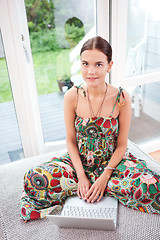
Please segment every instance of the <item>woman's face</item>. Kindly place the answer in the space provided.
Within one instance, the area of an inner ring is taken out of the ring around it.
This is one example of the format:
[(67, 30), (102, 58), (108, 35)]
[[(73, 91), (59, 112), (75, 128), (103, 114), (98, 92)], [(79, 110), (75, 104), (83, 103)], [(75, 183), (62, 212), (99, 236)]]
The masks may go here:
[(106, 55), (97, 49), (92, 49), (94, 50), (85, 50), (81, 55), (81, 71), (83, 78), (88, 85), (91, 86), (95, 87), (99, 85), (100, 84), (105, 82), (106, 73), (109, 73), (111, 69), (113, 62), (108, 63), (108, 60)]

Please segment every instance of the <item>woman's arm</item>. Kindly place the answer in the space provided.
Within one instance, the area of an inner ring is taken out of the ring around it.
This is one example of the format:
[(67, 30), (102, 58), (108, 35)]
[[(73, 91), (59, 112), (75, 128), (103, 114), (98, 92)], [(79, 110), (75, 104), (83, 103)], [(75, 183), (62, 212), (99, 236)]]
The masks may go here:
[(77, 192), (78, 196), (84, 198), (85, 195), (91, 185), (85, 174), (82, 163), (80, 157), (77, 145), (76, 135), (75, 122), (75, 109), (77, 97), (77, 91), (74, 87), (67, 91), (64, 97), (64, 115), (66, 131), (66, 139), (67, 147), (71, 160), (76, 171), (76, 172), (78, 179), (78, 188)]
[(76, 98), (76, 94), (75, 90), (77, 90), (73, 88), (66, 92), (66, 93), (64, 97), (64, 115), (66, 131), (66, 138), (67, 148), (72, 162), (76, 171), (78, 179), (81, 175), (83, 175), (85, 174), (83, 168), (79, 154), (77, 144), (76, 138), (75, 121), (75, 110)]

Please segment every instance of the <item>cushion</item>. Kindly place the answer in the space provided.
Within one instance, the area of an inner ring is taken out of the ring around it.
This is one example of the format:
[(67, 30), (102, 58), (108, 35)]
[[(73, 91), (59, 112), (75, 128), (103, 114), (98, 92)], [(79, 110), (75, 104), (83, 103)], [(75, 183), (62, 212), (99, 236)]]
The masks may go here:
[[(81, 229), (60, 229), (51, 223), (50, 223), (48, 219), (35, 220), (24, 223), (20, 218), (19, 210), (20, 206), (20, 199), (23, 187), (23, 178), (24, 174), (29, 168), (47, 161), (54, 156), (61, 156), (66, 152), (66, 148), (61, 151), (50, 153), (21, 160), (4, 165), (0, 167), (0, 239), (15, 240), (52, 240), (65, 240), (63, 239), (74, 240), (76, 235), (76, 240), (95, 240), (99, 239), (126, 240), (143, 240), (141, 239), (149, 240), (160, 239), (160, 216), (158, 215), (144, 213), (129, 209), (119, 204), (118, 219), (118, 225), (116, 231), (87, 230)], [(137, 157), (146, 160), (148, 167), (160, 174), (160, 164), (159, 164), (130, 141), (128, 143), (129, 151), (133, 153)]]

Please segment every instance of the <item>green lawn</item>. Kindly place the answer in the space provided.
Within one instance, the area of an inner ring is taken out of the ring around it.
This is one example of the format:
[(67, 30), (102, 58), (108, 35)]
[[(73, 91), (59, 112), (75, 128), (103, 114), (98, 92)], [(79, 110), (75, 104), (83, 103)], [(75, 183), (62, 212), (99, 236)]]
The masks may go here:
[(8, 72), (5, 59), (0, 59), (0, 103), (2, 102), (11, 101), (12, 99), (11, 91), (10, 88), (10, 81), (7, 79), (9, 79)]
[(71, 65), (69, 59), (69, 54), (71, 50), (67, 49), (65, 50), (42, 53), (35, 53), (33, 56), (34, 67), (38, 92), (38, 95), (41, 95), (53, 92), (57, 92), (59, 91), (57, 81), (57, 76), (67, 73), (70, 74), (70, 69)]
[[(69, 54), (71, 50), (69, 49), (63, 49), (59, 51), (53, 51), (33, 54), (33, 58), (34, 68), (36, 80), (38, 95), (41, 95), (54, 92), (58, 92), (59, 90), (57, 82), (57, 76), (61, 75), (65, 73), (70, 74), (70, 69), (71, 65), (69, 59)], [(8, 73), (5, 61), (5, 59), (0, 59), (0, 102), (5, 102), (10, 101), (12, 100), (12, 96), (10, 87), (10, 83), (8, 79)]]

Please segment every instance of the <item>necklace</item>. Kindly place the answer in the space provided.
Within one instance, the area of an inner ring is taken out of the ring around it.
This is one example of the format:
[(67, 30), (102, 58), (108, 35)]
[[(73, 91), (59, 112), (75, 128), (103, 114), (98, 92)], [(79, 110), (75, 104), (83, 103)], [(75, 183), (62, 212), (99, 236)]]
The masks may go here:
[(106, 82), (106, 88), (103, 99), (102, 98), (102, 102), (96, 114), (94, 114), (94, 113), (91, 102), (89, 96), (88, 87), (87, 89), (87, 93), (89, 106), (91, 118), (93, 115), (94, 119), (96, 116), (97, 118), (99, 114), (99, 117), (102, 109), (102, 108), (106, 95), (108, 89), (108, 85)]

